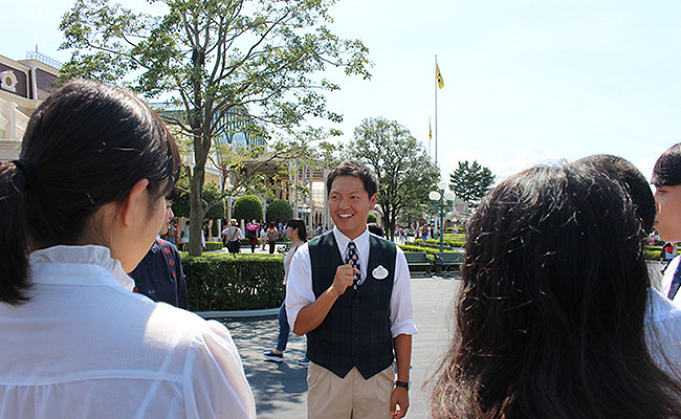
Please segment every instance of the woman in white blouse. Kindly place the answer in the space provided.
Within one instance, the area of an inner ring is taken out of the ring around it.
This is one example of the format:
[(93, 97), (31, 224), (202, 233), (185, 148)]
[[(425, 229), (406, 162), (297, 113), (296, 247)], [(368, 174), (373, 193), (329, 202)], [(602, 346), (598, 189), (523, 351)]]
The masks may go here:
[[(286, 229), (286, 235), (291, 241), (290, 248), (284, 259), (284, 265), (285, 275), (283, 283), (287, 286), (290, 264), (293, 256), (301, 245), (307, 241), (306, 227), (304, 221), (296, 218), (288, 221)], [(283, 362), (284, 356), (290, 333), (290, 327), (288, 321), (285, 306), (283, 302), (278, 315), (279, 324), (279, 328), (277, 345), (275, 349), (264, 353), (263, 355), (266, 360), (277, 362)], [(309, 360), (305, 357), (297, 362), (304, 366), (309, 366)]]
[(0, 418), (148, 418), (255, 418), (253, 398), (236, 348), (227, 329), (217, 322), (208, 322), (195, 315), (131, 292), (135, 285), (126, 273), (133, 270), (151, 246), (163, 221), (168, 197), (179, 175), (180, 157), (174, 140), (159, 118), (148, 106), (127, 91), (91, 82), (75, 81), (52, 94), (32, 115), (22, 142), (21, 158), (0, 168), (0, 354)]

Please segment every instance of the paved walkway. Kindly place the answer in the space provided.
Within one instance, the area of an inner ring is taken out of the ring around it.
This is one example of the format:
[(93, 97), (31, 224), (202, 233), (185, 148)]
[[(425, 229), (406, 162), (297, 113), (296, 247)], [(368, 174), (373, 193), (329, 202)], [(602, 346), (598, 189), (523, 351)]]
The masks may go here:
[[(297, 360), (304, 356), (305, 338), (291, 334), (284, 362), (280, 364), (264, 361), (261, 354), (277, 345), (278, 322), (276, 318), (266, 319), (242, 319), (226, 320), (225, 323), (230, 330), (241, 355), (245, 371), (254, 394), (259, 419), (306, 419), (306, 398), (307, 390), (306, 377), (307, 369), (297, 364)], [(444, 352), (451, 337), (453, 306), (452, 302), (461, 281), (451, 278), (417, 278), (412, 279), (412, 289), (414, 305), (414, 317), (420, 333), (414, 337), (413, 346), (410, 399), (411, 404), (407, 417), (412, 418), (426, 418), (428, 410), (428, 396), (423, 389), (423, 384), (435, 371), (438, 357)]]

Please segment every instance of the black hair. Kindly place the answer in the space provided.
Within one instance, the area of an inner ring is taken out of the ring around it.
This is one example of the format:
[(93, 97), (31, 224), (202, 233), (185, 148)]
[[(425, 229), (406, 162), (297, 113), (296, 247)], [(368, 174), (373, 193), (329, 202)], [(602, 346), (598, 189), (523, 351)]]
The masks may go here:
[(292, 219), (290, 219), (287, 223), (287, 228), (297, 228), (298, 230), (298, 236), (301, 241), (306, 242), (307, 240), (307, 232), (305, 223), (302, 219), (296, 218)]
[(657, 187), (672, 186), (681, 185), (681, 143), (677, 143), (668, 149), (659, 157), (654, 166), (651, 181), (652, 184)]
[(347, 160), (342, 163), (333, 170), (327, 177), (327, 196), (330, 192), (335, 178), (341, 176), (350, 176), (358, 178), (362, 181), (365, 189), (370, 199), (378, 190), (378, 180), (369, 167), (359, 162), (351, 160)]
[(384, 232), (382, 228), (376, 223), (368, 223), (367, 227), (370, 233), (374, 234), (380, 237), (384, 237)]
[(22, 141), (20, 161), (0, 167), (0, 232), (0, 301), (15, 304), (26, 300), (25, 292), (30, 286), (27, 274), (29, 250), (53, 246), (82, 244), (97, 226), (90, 226), (92, 216), (105, 204), (122, 201), (139, 180), (147, 178), (150, 200), (172, 195), (179, 175), (180, 157), (175, 141), (157, 114), (139, 99), (125, 90), (89, 81), (78, 80), (69, 83), (49, 96), (32, 114)]
[(533, 168), (506, 179), (486, 196), (468, 225), (462, 274), (463, 286), (456, 305), (457, 334), (441, 365), (432, 398), (431, 408), (434, 418), (562, 418), (591, 417), (664, 418), (681, 416), (681, 386), (656, 365), (649, 353), (645, 333), (645, 316), (650, 282), (643, 253), (642, 230), (631, 201), (618, 182), (614, 182), (598, 171), (576, 171), (568, 166)]
[(629, 195), (634, 205), (636, 213), (646, 234), (650, 234), (652, 232), (656, 211), (654, 196), (648, 182), (642, 173), (630, 162), (622, 157), (605, 154), (599, 154), (582, 158), (574, 162), (575, 170), (587, 170), (591, 169), (599, 171), (611, 179), (617, 181)]

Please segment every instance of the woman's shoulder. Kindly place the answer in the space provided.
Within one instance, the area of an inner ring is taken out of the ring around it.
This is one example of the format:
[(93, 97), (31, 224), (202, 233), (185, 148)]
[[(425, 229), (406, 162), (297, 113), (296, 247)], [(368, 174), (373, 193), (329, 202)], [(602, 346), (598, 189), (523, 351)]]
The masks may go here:
[(157, 341), (161, 342), (166, 340), (180, 346), (190, 347), (205, 340), (205, 336), (217, 333), (230, 335), (225, 326), (218, 322), (214, 321), (208, 321), (194, 313), (163, 303), (157, 303), (147, 322), (147, 330), (156, 337)]

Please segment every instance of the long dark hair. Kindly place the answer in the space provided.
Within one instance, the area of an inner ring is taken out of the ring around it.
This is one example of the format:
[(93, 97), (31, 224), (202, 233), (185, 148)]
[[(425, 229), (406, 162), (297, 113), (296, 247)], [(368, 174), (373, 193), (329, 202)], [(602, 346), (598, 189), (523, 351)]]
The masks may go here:
[(171, 195), (179, 174), (180, 158), (174, 139), (157, 115), (143, 102), (127, 91), (89, 81), (73, 81), (52, 94), (33, 113), (24, 136), (19, 161), (0, 166), (0, 301), (15, 304), (25, 300), (25, 291), (30, 286), (27, 274), (29, 249), (43, 248), (51, 246), (79, 244), (98, 227), (89, 225), (92, 216), (102, 205), (123, 200), (137, 181), (148, 178), (147, 189), (154, 200), (165, 194)]
[(604, 154), (598, 154), (581, 158), (571, 165), (577, 170), (595, 170), (601, 172), (611, 179), (618, 181), (625, 191), (630, 197), (635, 208), (635, 211), (642, 225), (645, 234), (650, 234), (652, 231), (656, 212), (654, 196), (647, 180), (637, 167), (627, 160), (619, 156)]
[(644, 328), (649, 282), (642, 246), (642, 228), (630, 199), (619, 184), (597, 171), (577, 172), (567, 166), (534, 168), (520, 173), (499, 184), (481, 204), (468, 225), (465, 260), (462, 269), (463, 288), (459, 295), (456, 309), (457, 329), (453, 343), (441, 365), (432, 397), (431, 407), (434, 418), (658, 418), (681, 417), (681, 387), (657, 367), (649, 354)]

